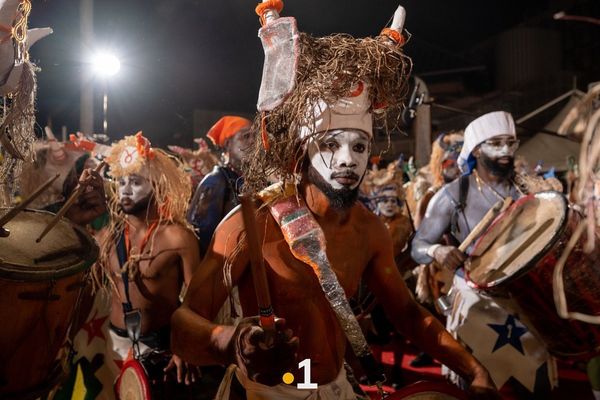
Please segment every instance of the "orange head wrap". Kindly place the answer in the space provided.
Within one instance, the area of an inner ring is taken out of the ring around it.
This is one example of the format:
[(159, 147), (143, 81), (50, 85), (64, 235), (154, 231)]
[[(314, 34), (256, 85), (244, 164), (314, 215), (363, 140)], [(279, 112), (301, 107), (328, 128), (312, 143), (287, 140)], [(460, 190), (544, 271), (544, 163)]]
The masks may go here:
[(207, 135), (216, 146), (223, 147), (227, 139), (233, 136), (241, 130), (245, 128), (249, 128), (251, 125), (251, 121), (245, 118), (234, 116), (224, 116), (213, 125), (208, 132)]

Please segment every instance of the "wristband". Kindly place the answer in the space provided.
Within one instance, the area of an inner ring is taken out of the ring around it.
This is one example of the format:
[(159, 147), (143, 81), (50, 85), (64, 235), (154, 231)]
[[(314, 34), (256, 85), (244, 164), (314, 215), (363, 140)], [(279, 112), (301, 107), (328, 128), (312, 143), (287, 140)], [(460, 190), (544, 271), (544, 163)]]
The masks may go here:
[(441, 244), (435, 244), (431, 246), (427, 249), (427, 255), (431, 257), (431, 258), (435, 258), (434, 255), (434, 254), (437, 249), (438, 248), (442, 246)]

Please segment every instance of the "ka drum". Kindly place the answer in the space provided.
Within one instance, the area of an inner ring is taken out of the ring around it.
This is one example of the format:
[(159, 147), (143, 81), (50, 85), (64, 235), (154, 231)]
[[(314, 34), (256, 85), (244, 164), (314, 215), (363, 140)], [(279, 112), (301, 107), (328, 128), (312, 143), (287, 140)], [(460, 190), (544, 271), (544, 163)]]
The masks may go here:
[(117, 400), (125, 400), (188, 399), (195, 398), (194, 393), (204, 393), (198, 390), (201, 388), (196, 384), (188, 385), (176, 383), (175, 369), (165, 376), (164, 370), (167, 366), (171, 358), (171, 354), (165, 351), (151, 351), (141, 355), (137, 358), (130, 358), (125, 361), (123, 365), (119, 376), (116, 381), (114, 387)]
[(129, 359), (124, 363), (119, 377), (115, 385), (116, 398), (120, 400), (148, 400), (152, 399), (152, 389), (147, 372), (143, 364), (138, 359)]
[[(569, 208), (566, 198), (558, 192), (546, 191), (520, 199), (498, 217), (475, 244), (465, 265), (467, 279), (472, 286), (487, 291), (501, 291), (509, 294), (515, 301), (540, 338), (544, 341), (550, 353), (562, 358), (589, 358), (600, 352), (600, 326), (571, 319), (564, 319), (559, 316), (553, 298), (553, 275), (554, 269), (569, 239), (583, 218), (579, 213)], [(600, 261), (600, 241), (597, 237), (594, 253), (586, 254), (581, 247), (587, 238), (583, 235), (580, 241), (568, 255), (562, 273), (565, 299), (570, 308), (577, 312), (595, 316), (600, 315)]]
[(11, 233), (6, 237), (0, 237), (0, 319), (3, 325), (0, 334), (0, 399), (33, 399), (44, 395), (60, 382), (65, 375), (63, 367), (68, 352), (64, 349), (71, 324), (77, 313), (80, 296), (87, 281), (86, 275), (99, 254), (93, 238), (82, 229), (63, 218), (38, 244), (35, 240), (55, 215), (47, 212), (24, 210), (3, 227)]
[(405, 387), (384, 398), (387, 400), (467, 400), (468, 398), (465, 392), (450, 384), (443, 382), (432, 382), (420, 381)]

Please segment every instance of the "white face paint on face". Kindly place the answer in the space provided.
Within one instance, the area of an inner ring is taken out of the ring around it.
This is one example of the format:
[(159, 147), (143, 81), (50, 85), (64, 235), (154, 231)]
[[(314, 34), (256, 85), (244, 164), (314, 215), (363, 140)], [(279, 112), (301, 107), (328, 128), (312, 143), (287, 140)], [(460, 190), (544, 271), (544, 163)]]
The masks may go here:
[(399, 213), (400, 209), (399, 207), (397, 194), (395, 190), (384, 190), (379, 194), (379, 198), (377, 202), (377, 210), (380, 216), (381, 215), (389, 218), (393, 217)]
[(366, 133), (360, 130), (346, 129), (339, 129), (326, 132), (320, 137), (310, 141), (308, 145), (308, 155), (312, 166), (321, 176), (325, 181), (335, 189), (340, 189), (344, 188), (355, 189), (359, 184), (367, 168), (370, 151), (370, 138)]
[(226, 149), (229, 155), (229, 162), (233, 163), (234, 165), (239, 167), (244, 156), (252, 147), (254, 138), (249, 128), (246, 128), (241, 130), (229, 139), (226, 145)]
[(493, 159), (498, 159), (504, 157), (513, 157), (518, 147), (519, 141), (512, 136), (507, 135), (503, 135), (487, 140), (481, 144), (481, 150), (488, 158)]
[(118, 192), (120, 203), (124, 211), (127, 212), (130, 210), (135, 209), (135, 206), (149, 197), (152, 192), (152, 186), (149, 180), (141, 175), (133, 174), (126, 176), (120, 177), (118, 181)]

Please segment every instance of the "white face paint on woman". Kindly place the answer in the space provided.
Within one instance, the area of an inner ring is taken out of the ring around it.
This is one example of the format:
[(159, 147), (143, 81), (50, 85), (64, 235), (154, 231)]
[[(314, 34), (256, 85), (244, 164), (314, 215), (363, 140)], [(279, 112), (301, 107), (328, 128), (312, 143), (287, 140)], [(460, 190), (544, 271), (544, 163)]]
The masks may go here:
[(377, 210), (379, 214), (389, 218), (392, 218), (400, 212), (399, 203), (396, 190), (390, 189), (386, 189), (379, 194), (379, 198), (377, 202)]
[(152, 193), (152, 186), (149, 180), (144, 176), (136, 174), (120, 177), (118, 180), (118, 192), (120, 204), (124, 212), (129, 214), (139, 211), (143, 208), (147, 207), (149, 199)]
[(355, 129), (337, 129), (325, 133), (321, 136), (309, 142), (308, 153), (311, 165), (333, 189), (353, 189), (357, 188), (367, 168), (370, 151), (370, 138), (364, 131)]

